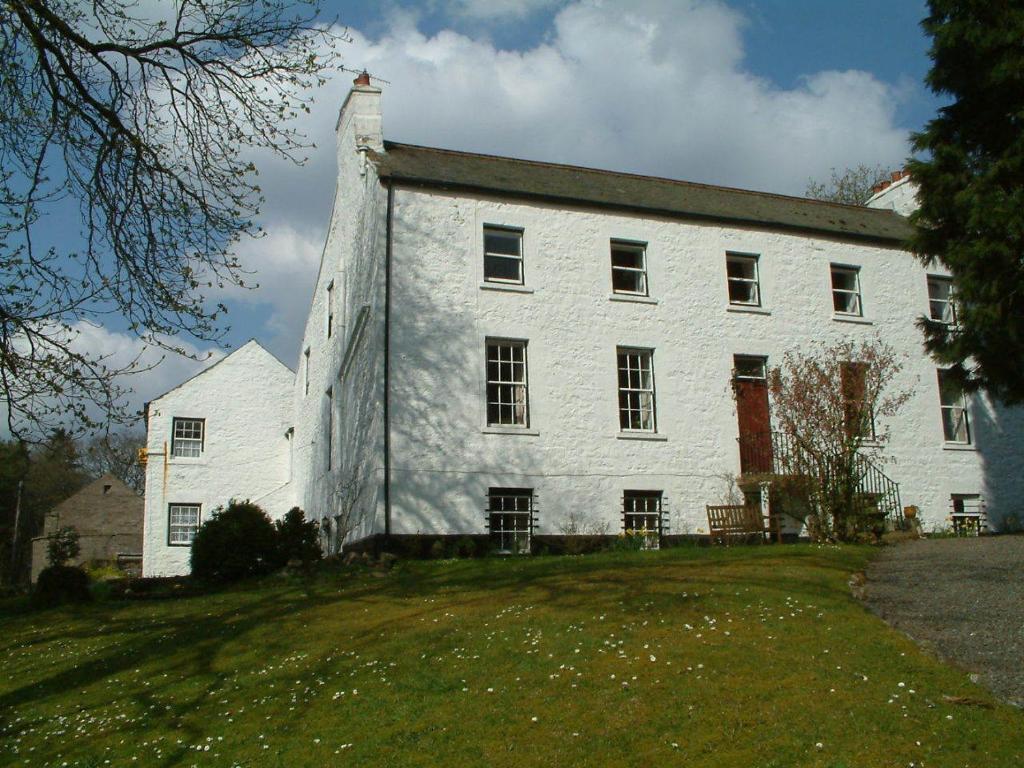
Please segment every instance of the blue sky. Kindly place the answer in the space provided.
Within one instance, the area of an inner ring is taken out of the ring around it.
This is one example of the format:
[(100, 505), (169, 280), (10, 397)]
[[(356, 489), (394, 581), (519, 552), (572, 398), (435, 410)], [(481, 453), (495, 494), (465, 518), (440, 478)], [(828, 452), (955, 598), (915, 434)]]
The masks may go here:
[[(571, 0), (429, 0), (379, 3), (324, 0), (324, 18), (347, 24), (353, 40), (340, 48), (346, 67), (367, 68), (384, 79), (384, 135), (393, 140), (653, 174), (800, 195), (810, 178), (826, 179), (831, 169), (863, 164), (899, 167), (909, 152), (909, 133), (922, 127), (940, 104), (922, 84), (928, 69), (927, 42), (919, 27), (926, 5), (916, 0)], [(319, 146), (302, 168), (257, 157), (267, 201), (261, 216), (267, 237), (240, 245), (239, 254), (262, 287), (252, 292), (232, 291), (214, 298), (229, 304), (233, 347), (254, 336), (290, 366), (295, 364), (334, 192), (333, 123), (353, 75), (340, 71), (316, 95), (314, 108), (301, 126)], [(178, 383), (199, 367), (191, 361), (171, 359), (130, 381), (136, 405)], [(129, 356), (139, 345), (114, 321), (102, 329), (89, 329), (83, 343), (94, 350)], [(196, 352), (216, 360), (225, 351), (199, 341), (184, 340)]]

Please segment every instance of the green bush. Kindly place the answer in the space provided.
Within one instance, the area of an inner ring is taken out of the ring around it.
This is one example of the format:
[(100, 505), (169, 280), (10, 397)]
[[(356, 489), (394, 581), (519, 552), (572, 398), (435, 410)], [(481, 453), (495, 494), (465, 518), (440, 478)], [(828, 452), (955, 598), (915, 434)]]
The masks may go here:
[(48, 607), (69, 602), (87, 602), (91, 600), (88, 575), (80, 568), (61, 565), (54, 565), (43, 569), (40, 573), (32, 593), (32, 603), (37, 607)]
[(645, 538), (642, 533), (633, 531), (628, 531), (617, 535), (613, 542), (611, 549), (618, 551), (640, 551), (644, 548)]
[(115, 564), (110, 561), (100, 560), (93, 560), (81, 565), (88, 575), (91, 581), (96, 582), (118, 580), (127, 578), (126, 573), (120, 569)]
[(430, 557), (434, 559), (443, 559), (447, 557), (447, 549), (443, 540), (437, 538), (432, 544), (430, 548)]
[(218, 507), (209, 519), (198, 528), (191, 547), (191, 570), (194, 577), (203, 581), (224, 583), (267, 573), (281, 566), (277, 532), (271, 520), (259, 506), (248, 501), (242, 502), (231, 500), (227, 507)]
[(285, 564), (293, 560), (298, 560), (304, 563), (309, 563), (321, 559), (322, 553), (319, 541), (319, 527), (317, 522), (305, 520), (304, 512), (298, 507), (294, 507), (286, 513), (283, 519), (276, 521), (275, 526), (278, 543), (278, 562)]

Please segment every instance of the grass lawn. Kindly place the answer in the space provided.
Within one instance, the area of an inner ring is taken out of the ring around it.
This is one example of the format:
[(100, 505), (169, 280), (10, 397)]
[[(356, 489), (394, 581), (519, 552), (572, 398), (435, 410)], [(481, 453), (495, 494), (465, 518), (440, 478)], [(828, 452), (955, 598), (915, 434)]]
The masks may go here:
[[(872, 557), (869, 548), (771, 547), (616, 553), (573, 558), (529, 558), (403, 563), (384, 577), (364, 570), (324, 572), (312, 578), (275, 577), (208, 596), (176, 600), (110, 603), (36, 613), (0, 615), (0, 764), (40, 766), (570, 765), (791, 766), (1024, 766), (1024, 713), (996, 703), (964, 673), (931, 659), (852, 600), (846, 580)], [(950, 703), (945, 696), (969, 696), (992, 708)]]

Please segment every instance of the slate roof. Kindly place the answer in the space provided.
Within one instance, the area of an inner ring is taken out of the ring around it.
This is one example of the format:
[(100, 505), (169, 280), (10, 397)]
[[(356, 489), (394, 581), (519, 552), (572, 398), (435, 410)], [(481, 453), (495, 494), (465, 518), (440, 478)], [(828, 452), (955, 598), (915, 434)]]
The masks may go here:
[(899, 246), (913, 231), (907, 219), (889, 210), (837, 204), (795, 197), (646, 176), (565, 165), (478, 154), (389, 142), (385, 142), (385, 152), (375, 158), (379, 176), (401, 184), (542, 200), (560, 204), (613, 209), (673, 217), (824, 234), (846, 239), (867, 240)]

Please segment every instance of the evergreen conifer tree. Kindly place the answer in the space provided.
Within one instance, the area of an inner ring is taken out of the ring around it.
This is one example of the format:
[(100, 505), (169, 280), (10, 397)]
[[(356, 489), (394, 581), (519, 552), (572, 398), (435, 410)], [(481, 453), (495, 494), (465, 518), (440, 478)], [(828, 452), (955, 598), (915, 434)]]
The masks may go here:
[(927, 348), (940, 363), (949, 366), (967, 390), (984, 388), (1008, 403), (1024, 403), (1024, 41), (1024, 3), (1020, 0), (929, 0), (930, 14), (921, 24), (932, 40), (930, 53), (933, 63), (926, 82), (934, 92), (951, 100), (913, 141), (920, 158), (907, 165), (919, 187), (919, 209), (911, 218), (917, 230), (910, 247), (928, 265), (941, 264), (952, 274), (957, 308), (957, 325), (921, 320)]

